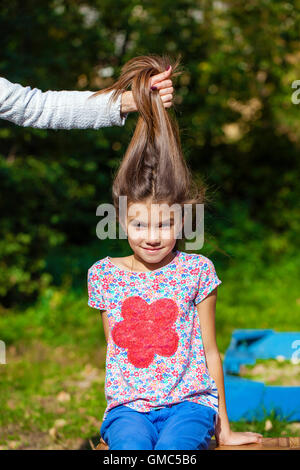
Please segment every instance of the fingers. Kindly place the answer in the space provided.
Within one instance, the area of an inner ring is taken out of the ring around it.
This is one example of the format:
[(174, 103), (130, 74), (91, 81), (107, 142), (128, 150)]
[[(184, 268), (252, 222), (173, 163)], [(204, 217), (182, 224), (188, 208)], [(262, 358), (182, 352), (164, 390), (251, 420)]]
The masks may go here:
[(163, 72), (153, 76), (150, 81), (150, 86), (156, 85), (160, 82), (167, 79), (171, 74), (172, 72), (172, 67), (170, 66), (169, 70)]
[(159, 94), (163, 102), (165, 108), (170, 108), (172, 105), (173, 95), (174, 89), (172, 85), (172, 81), (167, 77), (171, 75), (172, 68), (171, 66), (169, 70), (162, 73), (156, 75), (152, 77), (151, 82), (151, 87), (154, 86), (156, 91), (159, 91)]
[(259, 433), (251, 432), (246, 432), (244, 433), (252, 436), (260, 437), (263, 437), (263, 435)]
[(168, 94), (161, 97), (161, 98), (164, 103), (165, 103), (172, 100), (173, 96), (172, 94)]
[(245, 431), (247, 432), (231, 432), (231, 434), (223, 439), (218, 437), (220, 446), (221, 445), (241, 445), (255, 443), (262, 443), (263, 437), (263, 435), (259, 433), (249, 432)]
[(172, 86), (168, 88), (164, 88), (160, 90), (159, 89), (159, 93), (161, 97), (165, 95), (170, 94), (172, 95), (174, 91), (173, 87)]
[(172, 100), (173, 96), (171, 95), (166, 95), (162, 97), (163, 104), (165, 105), (172, 102)]
[(161, 99), (165, 108), (168, 108), (172, 106), (172, 102), (173, 96), (172, 94), (167, 94), (162, 96), (161, 95)]
[(159, 82), (154, 85), (155, 86), (157, 90), (161, 90), (165, 88), (172, 87), (172, 82), (169, 78), (168, 80), (163, 80)]
[(247, 442), (249, 443), (262, 442), (263, 435), (258, 433), (250, 432), (244, 432), (246, 441)]

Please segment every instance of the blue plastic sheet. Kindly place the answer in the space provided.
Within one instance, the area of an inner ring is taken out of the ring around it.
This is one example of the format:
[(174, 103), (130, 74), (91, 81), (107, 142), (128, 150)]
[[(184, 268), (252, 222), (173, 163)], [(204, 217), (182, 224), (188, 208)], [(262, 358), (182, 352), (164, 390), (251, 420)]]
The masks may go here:
[(300, 387), (286, 386), (271, 386), (259, 381), (253, 381), (239, 376), (240, 366), (244, 364), (254, 365), (257, 359), (274, 359), (279, 356), (290, 360), (300, 347), (300, 332), (278, 332), (268, 329), (261, 330), (257, 329), (234, 330), (230, 345), (226, 352), (223, 363), (226, 404), (228, 415), (230, 421), (238, 421), (242, 419), (249, 421), (255, 419), (262, 420), (273, 411), (278, 420), (300, 421)]

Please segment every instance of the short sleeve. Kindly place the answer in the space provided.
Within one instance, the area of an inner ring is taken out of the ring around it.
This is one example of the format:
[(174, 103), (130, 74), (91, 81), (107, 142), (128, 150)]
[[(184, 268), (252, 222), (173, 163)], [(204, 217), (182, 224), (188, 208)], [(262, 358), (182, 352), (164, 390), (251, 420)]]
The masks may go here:
[(213, 262), (209, 259), (203, 256), (204, 261), (201, 267), (201, 271), (199, 280), (198, 291), (193, 303), (197, 304), (200, 303), (203, 299), (207, 297), (209, 293), (215, 289), (218, 285), (223, 282), (218, 278)]
[(104, 301), (103, 291), (101, 285), (101, 280), (95, 268), (92, 266), (88, 271), (87, 279), (88, 287), (88, 305), (91, 307), (103, 310), (106, 310), (105, 299)]

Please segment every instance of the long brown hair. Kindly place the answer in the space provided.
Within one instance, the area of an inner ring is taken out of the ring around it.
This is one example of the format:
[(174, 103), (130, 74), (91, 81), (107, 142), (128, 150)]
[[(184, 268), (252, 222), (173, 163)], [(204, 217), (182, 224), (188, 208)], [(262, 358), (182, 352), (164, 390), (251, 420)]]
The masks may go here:
[[(158, 91), (151, 91), (150, 86), (150, 80), (152, 76), (165, 71), (168, 65), (172, 65), (172, 78), (181, 74), (180, 65), (180, 55), (174, 62), (168, 55), (160, 56), (153, 54), (145, 56), (138, 56), (131, 59), (122, 67), (119, 79), (109, 87), (96, 92), (93, 96), (112, 91), (111, 100), (115, 101), (121, 93), (131, 88), (139, 116), (135, 130), (124, 157), (114, 177), (112, 189), (113, 202), (119, 219), (119, 196), (127, 196), (127, 204), (150, 201), (154, 203), (160, 203), (165, 202), (171, 205), (178, 204), (182, 207), (186, 204), (191, 204), (193, 208), (198, 203), (204, 204), (206, 188), (203, 182), (196, 184), (183, 156), (181, 145), (179, 128), (176, 119), (172, 117), (172, 111), (165, 108)], [(178, 239), (174, 248), (178, 248)]]

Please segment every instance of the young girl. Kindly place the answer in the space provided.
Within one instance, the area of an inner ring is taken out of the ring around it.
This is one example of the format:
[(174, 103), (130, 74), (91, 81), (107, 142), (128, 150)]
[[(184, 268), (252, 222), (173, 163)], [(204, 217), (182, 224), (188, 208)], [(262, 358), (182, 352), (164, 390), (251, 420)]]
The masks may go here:
[[(182, 154), (177, 124), (164, 109), (157, 94), (150, 94), (146, 85), (152, 75), (164, 69), (167, 59), (153, 55), (136, 57), (124, 65), (119, 81), (113, 85), (115, 96), (130, 85), (140, 114), (136, 129), (113, 184), (113, 201), (120, 223), (126, 231), (133, 255), (121, 258), (105, 257), (94, 263), (88, 272), (89, 305), (101, 310), (107, 344), (105, 391), (107, 402), (100, 433), (110, 450), (161, 449), (175, 450), (206, 449), (214, 432), (219, 444), (235, 445), (261, 441), (261, 434), (249, 432), (231, 432), (225, 404), (223, 369), (215, 338), (215, 311), (217, 296), (217, 287), (221, 282), (216, 273), (213, 262), (201, 254), (184, 252), (177, 249), (177, 237), (183, 225), (182, 209), (185, 203), (203, 203), (204, 188), (199, 189), (194, 185)], [(127, 196), (127, 212), (124, 218), (120, 217), (118, 206), (120, 196)], [(171, 70), (178, 76), (178, 60)]]

